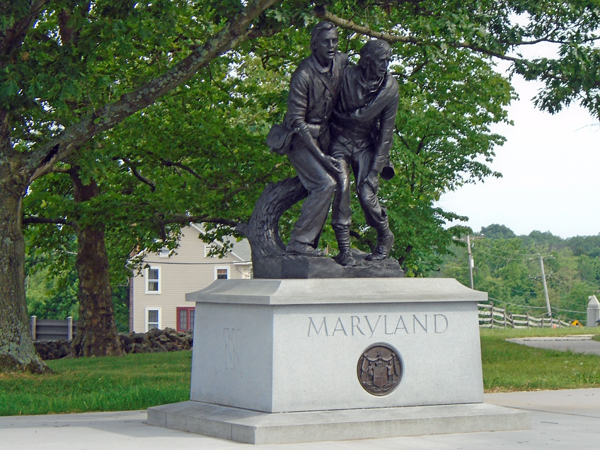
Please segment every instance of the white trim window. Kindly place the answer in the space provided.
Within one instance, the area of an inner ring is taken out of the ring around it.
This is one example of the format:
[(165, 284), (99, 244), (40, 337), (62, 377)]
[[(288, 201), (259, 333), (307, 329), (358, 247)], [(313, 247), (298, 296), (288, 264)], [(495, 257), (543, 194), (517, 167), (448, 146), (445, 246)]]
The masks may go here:
[(166, 247), (164, 247), (160, 250), (159, 255), (159, 257), (162, 258), (168, 258), (170, 254), (170, 250)]
[(161, 273), (160, 267), (154, 267), (150, 267), (145, 269), (145, 294), (161, 294)]
[(152, 329), (162, 329), (161, 324), (161, 308), (157, 307), (146, 307), (145, 312), (145, 330), (146, 332)]
[(230, 277), (230, 267), (228, 266), (215, 266), (214, 271), (214, 278), (215, 280), (220, 279), (229, 279)]

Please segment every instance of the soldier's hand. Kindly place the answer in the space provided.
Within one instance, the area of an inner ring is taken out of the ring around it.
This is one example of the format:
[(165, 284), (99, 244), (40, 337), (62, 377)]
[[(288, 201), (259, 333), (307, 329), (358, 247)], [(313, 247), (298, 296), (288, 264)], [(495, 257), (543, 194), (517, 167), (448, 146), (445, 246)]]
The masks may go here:
[(332, 172), (337, 173), (342, 173), (342, 169), (340, 161), (335, 158), (331, 156), (326, 155), (324, 161), (326, 168)]

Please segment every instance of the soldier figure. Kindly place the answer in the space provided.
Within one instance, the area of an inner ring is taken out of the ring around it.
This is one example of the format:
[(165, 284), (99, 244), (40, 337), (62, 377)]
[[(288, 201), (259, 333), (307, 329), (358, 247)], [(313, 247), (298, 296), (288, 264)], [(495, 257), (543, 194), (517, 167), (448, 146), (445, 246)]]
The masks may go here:
[(328, 155), (330, 141), (329, 124), (339, 94), (342, 71), (346, 66), (348, 61), (347, 55), (337, 51), (338, 41), (337, 29), (330, 23), (322, 21), (313, 28), (311, 38), (312, 55), (301, 62), (291, 78), (287, 112), (284, 121), (284, 126), (289, 130), (293, 130), (294, 134), (287, 154), (303, 185), (309, 193), (302, 206), (300, 216), (295, 225), (286, 252), (308, 256), (323, 256), (317, 249), (322, 229), (325, 223), (337, 184), (337, 177), (341, 170), (338, 161)]
[(329, 154), (340, 162), (342, 171), (333, 204), (332, 223), (338, 243), (339, 253), (335, 260), (341, 265), (350, 266), (357, 264), (350, 251), (350, 229), (352, 212), (350, 208), (350, 167), (354, 174), (357, 194), (368, 225), (374, 227), (377, 232), (377, 247), (366, 259), (371, 261), (384, 259), (388, 256), (395, 238), (390, 230), (385, 208), (381, 206), (377, 196), (380, 175), (389, 162), (389, 156), (399, 99), (399, 89), (397, 81), (387, 70), (391, 57), (391, 48), (387, 42), (380, 40), (372, 40), (362, 47), (358, 66), (350, 66), (344, 70), (340, 95), (335, 108), (333, 126), (336, 135), (333, 140)]

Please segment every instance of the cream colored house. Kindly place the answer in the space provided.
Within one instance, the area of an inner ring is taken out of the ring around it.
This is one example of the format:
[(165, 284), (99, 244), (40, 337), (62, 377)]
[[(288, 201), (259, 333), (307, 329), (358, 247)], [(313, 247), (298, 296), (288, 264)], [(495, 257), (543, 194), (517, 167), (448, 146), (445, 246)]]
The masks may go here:
[(193, 328), (194, 316), (194, 305), (185, 301), (185, 294), (205, 288), (219, 278), (232, 279), (252, 278), (252, 271), (250, 246), (247, 240), (234, 243), (233, 250), (224, 257), (208, 256), (210, 246), (220, 244), (206, 244), (197, 237), (204, 232), (200, 226), (193, 225), (184, 229), (176, 253), (169, 255), (167, 250), (157, 254), (146, 254), (143, 262), (149, 266), (131, 279), (130, 290), (130, 331), (145, 332), (153, 328), (163, 329), (168, 327), (183, 331)]

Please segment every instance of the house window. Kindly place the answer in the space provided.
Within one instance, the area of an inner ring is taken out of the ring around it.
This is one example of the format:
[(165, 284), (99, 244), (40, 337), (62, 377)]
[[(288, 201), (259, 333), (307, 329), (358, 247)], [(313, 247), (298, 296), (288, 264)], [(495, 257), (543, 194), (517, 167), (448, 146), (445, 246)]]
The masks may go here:
[(157, 329), (161, 328), (160, 321), (161, 317), (160, 312), (160, 308), (146, 308), (146, 331), (153, 329)]
[(177, 331), (184, 332), (194, 328), (195, 311), (195, 307), (177, 307)]
[(160, 268), (156, 267), (151, 267), (146, 269), (146, 294), (160, 294)]
[(159, 256), (161, 258), (168, 258), (169, 256), (170, 251), (167, 247), (163, 247), (160, 251)]
[(229, 267), (227, 266), (217, 266), (214, 273), (215, 275), (215, 279), (228, 279), (230, 278), (229, 273)]

